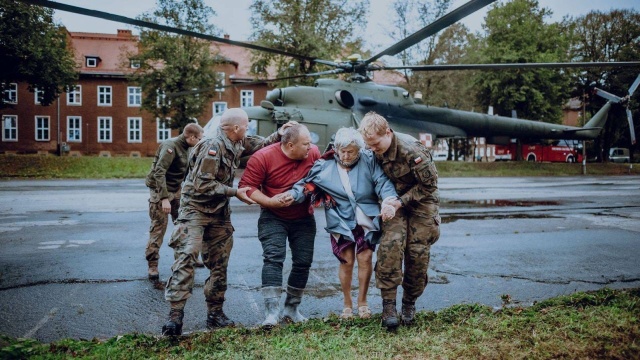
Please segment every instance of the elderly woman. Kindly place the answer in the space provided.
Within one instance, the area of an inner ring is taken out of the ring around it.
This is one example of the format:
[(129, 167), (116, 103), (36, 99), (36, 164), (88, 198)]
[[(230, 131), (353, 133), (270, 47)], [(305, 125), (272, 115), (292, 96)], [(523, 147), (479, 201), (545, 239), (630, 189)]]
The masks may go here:
[(369, 150), (364, 149), (364, 141), (359, 132), (352, 128), (342, 128), (335, 134), (334, 149), (327, 152), (313, 166), (306, 177), (294, 185), (293, 189), (289, 191), (296, 203), (303, 201), (306, 195), (311, 194), (313, 201), (322, 198), (325, 205), (326, 226), (325, 230), (330, 234), (333, 252), (340, 262), (339, 278), (344, 296), (344, 307), (341, 317), (347, 319), (353, 317), (351, 287), (354, 264), (357, 258), (359, 287), (358, 298), (358, 314), (360, 318), (368, 318), (372, 315), (367, 303), (367, 293), (372, 273), (372, 255), (379, 240), (381, 228), (380, 220), (387, 220), (394, 217), (395, 209), (389, 205), (384, 205), (381, 212), (380, 200), (397, 197), (394, 187), (376, 162), (373, 153)]

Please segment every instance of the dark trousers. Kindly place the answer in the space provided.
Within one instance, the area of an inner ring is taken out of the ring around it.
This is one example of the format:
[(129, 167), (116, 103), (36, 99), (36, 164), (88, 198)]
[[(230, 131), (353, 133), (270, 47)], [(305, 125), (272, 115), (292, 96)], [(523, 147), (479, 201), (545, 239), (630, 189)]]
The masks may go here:
[(262, 209), (258, 224), (258, 236), (263, 249), (262, 287), (281, 287), (283, 280), (283, 266), (286, 256), (286, 245), (288, 240), (292, 256), (292, 267), (287, 284), (293, 288), (304, 289), (308, 280), (309, 272), (313, 259), (314, 243), (316, 232), (315, 217), (311, 215), (295, 220), (286, 220), (280, 218), (268, 210)]

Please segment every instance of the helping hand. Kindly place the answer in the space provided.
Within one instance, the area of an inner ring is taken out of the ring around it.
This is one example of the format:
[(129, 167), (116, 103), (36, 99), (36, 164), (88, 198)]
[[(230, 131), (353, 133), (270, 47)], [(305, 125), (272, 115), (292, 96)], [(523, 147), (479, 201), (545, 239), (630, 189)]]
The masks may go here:
[(392, 220), (395, 215), (396, 209), (393, 205), (383, 203), (382, 207), (381, 208), (381, 215), (383, 222), (385, 221)]
[(240, 200), (249, 205), (255, 204), (256, 202), (250, 198), (247, 194), (247, 191), (251, 188), (249, 187), (244, 187), (242, 188), (238, 188), (237, 190), (236, 197)]

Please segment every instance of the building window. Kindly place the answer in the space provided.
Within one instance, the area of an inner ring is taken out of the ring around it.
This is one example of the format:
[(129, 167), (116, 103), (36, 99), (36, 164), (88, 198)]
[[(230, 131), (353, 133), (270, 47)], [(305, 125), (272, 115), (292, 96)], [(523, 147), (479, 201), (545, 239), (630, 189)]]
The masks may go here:
[(213, 115), (219, 115), (223, 113), (227, 108), (227, 102), (214, 102), (213, 105)]
[(3, 115), (2, 118), (3, 122), (2, 127), (3, 127), (2, 138), (3, 141), (17, 141), (17, 115)]
[(139, 69), (141, 67), (141, 63), (140, 60), (135, 59), (131, 59), (130, 62), (130, 67), (133, 69)]
[(17, 83), (9, 83), (9, 85), (5, 88), (4, 93), (3, 101), (6, 103), (17, 104), (18, 100)]
[(158, 118), (157, 121), (157, 142), (161, 142), (165, 140), (169, 139), (171, 133), (168, 124), (169, 119), (166, 119), (162, 120)]
[(67, 92), (67, 105), (80, 105), (82, 104), (81, 89), (81, 85), (77, 85), (70, 87)]
[(36, 123), (35, 132), (35, 141), (49, 141), (50, 138), (49, 135), (50, 130), (49, 125), (49, 116), (36, 116), (35, 119)]
[(98, 63), (98, 57), (86, 57), (86, 67), (94, 68), (97, 67)]
[(225, 84), (226, 74), (225, 72), (217, 72), (216, 75), (216, 86), (215, 91), (219, 92), (223, 92), (225, 90), (224, 88)]
[(241, 93), (241, 107), (249, 107), (254, 105), (254, 94), (253, 90), (242, 90)]
[(81, 116), (67, 116), (67, 142), (82, 142), (81, 132), (82, 131), (81, 124)]
[(161, 107), (170, 106), (171, 102), (170, 99), (167, 99), (166, 94), (165, 92), (161, 90), (157, 90), (157, 102), (156, 100), (157, 107)]
[(34, 94), (34, 101), (36, 105), (41, 104), (43, 100), (44, 94), (44, 90), (40, 90), (36, 88), (35, 87)]
[(112, 87), (110, 86), (98, 86), (98, 106), (111, 106), (112, 102)]
[(141, 106), (142, 97), (141, 92), (141, 87), (128, 87), (128, 106), (133, 107), (137, 107)]
[(112, 117), (98, 117), (98, 142), (112, 142)]
[(141, 135), (141, 131), (142, 117), (128, 117), (128, 143), (142, 143)]

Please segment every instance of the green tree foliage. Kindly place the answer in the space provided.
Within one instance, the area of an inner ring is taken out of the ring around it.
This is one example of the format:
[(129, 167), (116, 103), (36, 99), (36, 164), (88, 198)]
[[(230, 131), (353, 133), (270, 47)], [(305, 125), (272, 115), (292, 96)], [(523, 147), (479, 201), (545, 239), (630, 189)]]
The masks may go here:
[[(208, 95), (203, 93), (172, 97), (166, 97), (166, 94), (197, 89), (213, 88), (217, 80), (214, 66), (220, 61), (211, 51), (211, 42), (187, 36), (140, 28), (139, 53), (126, 55), (140, 61), (141, 66), (132, 76), (132, 80), (142, 86), (143, 96), (142, 108), (152, 113), (155, 117), (166, 120), (171, 128), (181, 129), (201, 115), (208, 101)], [(205, 5), (203, 0), (157, 0), (156, 10), (142, 15), (138, 19), (201, 33), (215, 35), (220, 31), (208, 21), (215, 13), (211, 7)]]
[[(640, 13), (635, 10), (613, 10), (607, 13), (595, 11), (569, 21), (569, 25), (573, 27), (572, 50), (575, 61), (634, 61), (640, 58)], [(590, 93), (590, 83), (595, 82), (597, 87), (611, 93), (621, 96), (627, 95), (629, 88), (639, 73), (638, 68), (591, 68), (577, 74), (575, 97)], [(630, 136), (626, 113), (624, 106), (613, 106), (610, 111), (608, 120), (601, 135), (594, 144), (598, 158), (603, 159), (609, 148), (615, 145), (626, 147), (630, 147)], [(640, 91), (636, 90), (631, 100), (630, 105), (633, 115), (636, 134), (636, 138), (640, 140)], [(607, 101), (596, 96), (587, 97), (587, 113), (594, 113)]]
[[(37, 6), (29, 5), (12, 0), (0, 0), (0, 76), (0, 91), (4, 91), (9, 83), (25, 82), (29, 84), (30, 91), (37, 89), (44, 92), (41, 103), (48, 106), (68, 87), (76, 84), (77, 77), (76, 66), (73, 53), (68, 45), (67, 31), (53, 22), (53, 10)], [(0, 107), (7, 105), (0, 101)]]
[[(480, 50), (480, 57), (483, 63), (513, 63), (562, 62), (568, 60), (569, 40), (562, 25), (556, 23), (546, 24), (544, 19), (551, 15), (550, 9), (540, 8), (537, 0), (515, 0), (502, 4), (497, 4), (488, 12), (484, 26), (487, 36)], [(563, 101), (569, 97), (569, 77), (565, 72), (554, 69), (539, 69), (535, 70), (507, 70), (479, 72), (476, 78), (480, 90), (478, 99), (484, 107), (494, 106), (494, 113), (509, 116), (514, 109), (520, 118), (541, 120), (545, 122), (560, 123)]]
[[(369, 0), (286, 0), (276, 1), (254, 0), (251, 6), (252, 15), (251, 20), (253, 31), (250, 39), (263, 46), (321, 59), (334, 60), (342, 57), (360, 43), (359, 33), (366, 27)], [(254, 51), (252, 57), (253, 73), (266, 78), (268, 69), (276, 69), (277, 77), (284, 77), (293, 75), (310, 73), (325, 69), (316, 69), (316, 64), (297, 60), (270, 53)], [(301, 82), (311, 83), (314, 79), (309, 79)]]

